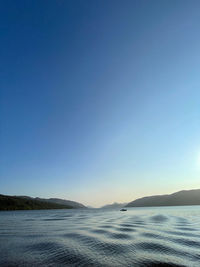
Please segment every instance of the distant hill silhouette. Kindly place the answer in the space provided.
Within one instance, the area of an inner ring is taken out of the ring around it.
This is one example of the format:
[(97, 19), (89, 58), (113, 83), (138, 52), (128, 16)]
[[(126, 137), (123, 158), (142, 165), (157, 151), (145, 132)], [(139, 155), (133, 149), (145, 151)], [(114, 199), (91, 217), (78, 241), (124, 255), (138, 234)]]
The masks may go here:
[(84, 208), (85, 206), (77, 202), (59, 199), (47, 199), (33, 198), (26, 196), (14, 196), (0, 195), (0, 210), (29, 210), (50, 209), (67, 209), (80, 208)]
[(197, 190), (185, 190), (173, 193), (174, 194), (164, 195), (158, 195), (145, 197), (137, 199), (127, 204), (126, 207), (144, 207), (163, 206), (174, 206), (193, 205), (200, 205), (200, 189), (195, 189)]
[(108, 204), (101, 207), (102, 208), (106, 209), (115, 208), (121, 208), (125, 206), (126, 206), (127, 203), (118, 203), (116, 202), (112, 204)]
[(68, 205), (74, 208), (85, 208), (87, 207), (82, 204), (74, 201), (61, 199), (57, 198), (51, 198), (47, 199), (41, 198), (35, 198), (35, 200), (44, 201), (44, 202), (53, 203), (64, 205)]

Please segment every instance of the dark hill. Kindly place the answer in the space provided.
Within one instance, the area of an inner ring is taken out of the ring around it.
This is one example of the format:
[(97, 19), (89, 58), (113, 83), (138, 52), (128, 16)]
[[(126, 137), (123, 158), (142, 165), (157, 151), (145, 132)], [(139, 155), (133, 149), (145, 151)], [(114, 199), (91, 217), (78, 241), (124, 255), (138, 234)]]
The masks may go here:
[(174, 206), (193, 205), (200, 205), (200, 189), (196, 189), (198, 190), (186, 190), (177, 192), (172, 194), (166, 195), (158, 195), (140, 198), (133, 201), (127, 204), (126, 207), (143, 207), (162, 206)]
[(74, 208), (87, 208), (82, 204), (74, 201), (62, 199), (56, 198), (51, 198), (47, 199), (41, 198), (35, 198), (35, 200), (37, 200), (46, 202), (50, 203), (54, 203), (62, 205), (68, 205)]
[(14, 196), (0, 195), (0, 210), (31, 210), (50, 209), (72, 209), (73, 207), (69, 205), (60, 204), (41, 201), (28, 197), (25, 196), (21, 197)]

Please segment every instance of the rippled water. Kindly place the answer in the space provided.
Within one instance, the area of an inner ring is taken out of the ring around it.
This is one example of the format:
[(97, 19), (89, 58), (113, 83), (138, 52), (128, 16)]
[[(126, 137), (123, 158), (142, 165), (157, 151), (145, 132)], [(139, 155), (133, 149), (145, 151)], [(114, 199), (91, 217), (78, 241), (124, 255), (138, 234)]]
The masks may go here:
[(118, 210), (58, 210), (24, 211), (0, 212), (0, 266), (196, 266), (200, 267), (200, 206), (190, 206), (186, 207), (168, 207), (146, 208), (129, 208), (125, 213)]

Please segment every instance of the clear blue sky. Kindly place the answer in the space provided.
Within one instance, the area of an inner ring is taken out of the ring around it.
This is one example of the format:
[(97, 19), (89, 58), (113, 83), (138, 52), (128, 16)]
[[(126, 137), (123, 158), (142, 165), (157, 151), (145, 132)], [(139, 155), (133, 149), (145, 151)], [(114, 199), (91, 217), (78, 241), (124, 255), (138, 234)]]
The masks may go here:
[(164, 1), (123, 0), (57, 1), (41, 1), (1, 1), (0, 6), (0, 193), (48, 197), (60, 197), (79, 201), (87, 205), (99, 206), (113, 201), (126, 202), (141, 196), (168, 193), (183, 189), (200, 188), (200, 28), (200, 1)]

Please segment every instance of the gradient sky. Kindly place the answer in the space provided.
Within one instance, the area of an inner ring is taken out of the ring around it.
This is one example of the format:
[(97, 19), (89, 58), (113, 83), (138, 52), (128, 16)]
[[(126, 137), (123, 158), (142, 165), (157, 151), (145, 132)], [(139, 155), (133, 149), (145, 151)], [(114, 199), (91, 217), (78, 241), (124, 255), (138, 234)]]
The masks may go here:
[(146, 195), (169, 193), (184, 189), (200, 188), (200, 9), (200, 1), (175, 1), (119, 0), (23, 1), (0, 1), (0, 194), (25, 195), (45, 197), (57, 197), (75, 200), (87, 205), (98, 206), (116, 201), (127, 202)]

